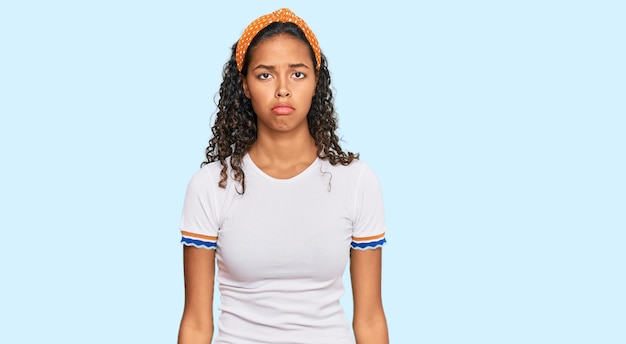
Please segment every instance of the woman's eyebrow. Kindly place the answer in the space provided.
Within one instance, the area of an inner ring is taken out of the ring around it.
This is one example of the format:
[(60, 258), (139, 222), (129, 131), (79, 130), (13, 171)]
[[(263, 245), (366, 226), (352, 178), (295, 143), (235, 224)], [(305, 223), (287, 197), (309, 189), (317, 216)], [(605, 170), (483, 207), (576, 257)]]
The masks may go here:
[(295, 64), (289, 64), (289, 67), (292, 68), (305, 68), (309, 69), (311, 68), (307, 65), (303, 63), (297, 63)]
[[(260, 64), (253, 68), (253, 70), (262, 69), (264, 69), (272, 71), (276, 69), (277, 68), (273, 65), (268, 65)], [(310, 68), (307, 64), (303, 63), (295, 63), (291, 64), (288, 64), (289, 68), (305, 68), (310, 69)]]
[(274, 70), (276, 69), (276, 67), (272, 65), (268, 65), (258, 64), (253, 70), (261, 69)]

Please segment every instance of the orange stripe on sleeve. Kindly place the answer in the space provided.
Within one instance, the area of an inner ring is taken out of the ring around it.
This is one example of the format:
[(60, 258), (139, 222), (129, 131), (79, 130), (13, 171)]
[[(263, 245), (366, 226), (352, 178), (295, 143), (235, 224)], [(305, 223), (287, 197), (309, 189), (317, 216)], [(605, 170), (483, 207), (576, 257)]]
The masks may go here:
[(216, 241), (218, 237), (214, 236), (210, 236), (194, 233), (185, 231), (181, 231), (181, 232), (183, 236), (195, 238), (202, 239), (210, 241)]
[(383, 233), (378, 235), (366, 237), (353, 237), (352, 240), (355, 241), (369, 241), (383, 238), (385, 235), (384, 231)]

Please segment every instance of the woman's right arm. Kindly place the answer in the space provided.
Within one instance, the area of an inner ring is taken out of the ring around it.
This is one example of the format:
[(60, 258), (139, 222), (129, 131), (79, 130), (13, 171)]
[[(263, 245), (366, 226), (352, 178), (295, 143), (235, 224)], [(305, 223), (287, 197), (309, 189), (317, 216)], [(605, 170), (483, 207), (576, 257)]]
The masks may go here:
[(185, 285), (185, 296), (184, 309), (178, 336), (178, 344), (210, 344), (212, 339), (214, 327), (213, 322), (213, 303), (215, 272), (215, 249), (206, 249), (189, 246), (183, 246), (184, 281)]

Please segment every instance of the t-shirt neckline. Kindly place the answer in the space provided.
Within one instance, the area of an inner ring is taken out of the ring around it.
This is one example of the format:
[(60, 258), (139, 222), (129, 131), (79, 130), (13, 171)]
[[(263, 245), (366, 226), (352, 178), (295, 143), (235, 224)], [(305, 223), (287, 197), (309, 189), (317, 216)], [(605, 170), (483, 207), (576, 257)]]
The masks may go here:
[(306, 168), (298, 174), (292, 177), (284, 179), (280, 178), (276, 178), (269, 175), (256, 165), (247, 152), (244, 157), (244, 164), (248, 164), (254, 171), (263, 177), (269, 180), (280, 183), (286, 183), (294, 181), (303, 177), (310, 173), (310, 172), (317, 164), (321, 160), (317, 156), (312, 163)]

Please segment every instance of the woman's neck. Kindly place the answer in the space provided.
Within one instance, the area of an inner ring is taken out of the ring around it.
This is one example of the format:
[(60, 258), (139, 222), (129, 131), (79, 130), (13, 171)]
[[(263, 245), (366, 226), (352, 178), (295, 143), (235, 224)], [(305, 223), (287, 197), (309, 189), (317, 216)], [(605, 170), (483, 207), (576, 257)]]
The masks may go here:
[(310, 166), (317, 157), (317, 149), (314, 139), (309, 135), (296, 138), (261, 136), (253, 143), (248, 153), (254, 164), (270, 176), (277, 178), (290, 178), (300, 173)]

